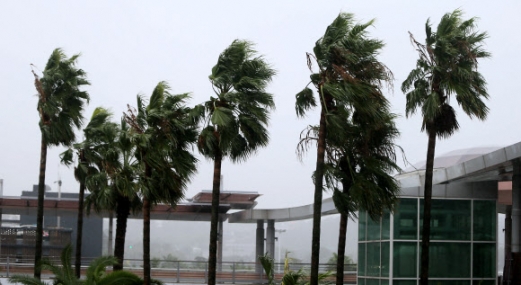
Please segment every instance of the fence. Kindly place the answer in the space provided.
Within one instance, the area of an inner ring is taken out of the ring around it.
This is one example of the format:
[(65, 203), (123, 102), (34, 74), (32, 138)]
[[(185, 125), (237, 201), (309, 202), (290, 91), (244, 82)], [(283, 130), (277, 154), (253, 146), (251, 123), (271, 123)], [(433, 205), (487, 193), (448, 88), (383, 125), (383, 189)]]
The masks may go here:
[[(152, 278), (161, 280), (170, 283), (207, 283), (208, 273), (208, 263), (205, 261), (182, 261), (160, 260), (153, 260), (152, 264)], [(216, 275), (217, 283), (246, 284), (260, 284), (268, 282), (264, 271), (260, 272), (256, 271), (255, 262), (223, 262), (217, 265), (219, 269)], [(0, 258), (0, 274), (8, 277), (13, 274), (25, 274), (32, 275), (34, 263), (18, 262), (27, 258), (19, 259), (8, 257), (5, 258)], [(142, 260), (134, 259), (127, 259), (125, 263), (124, 269), (142, 277)], [(350, 264), (345, 266), (344, 279), (344, 284), (356, 284), (356, 264)], [(284, 269), (284, 263), (275, 263), (274, 269), (275, 271), (274, 277), (277, 283), (280, 283)], [(297, 271), (301, 269), (308, 273), (310, 269), (310, 263), (290, 263), (290, 270)], [(334, 265), (328, 264), (321, 264), (319, 268), (320, 273), (334, 270)], [(82, 263), (87, 264), (94, 258), (85, 258)], [(82, 274), (85, 274), (86, 266), (82, 266)], [(54, 256), (51, 260), (59, 260), (59, 258)], [(44, 276), (50, 272), (43, 272)]]

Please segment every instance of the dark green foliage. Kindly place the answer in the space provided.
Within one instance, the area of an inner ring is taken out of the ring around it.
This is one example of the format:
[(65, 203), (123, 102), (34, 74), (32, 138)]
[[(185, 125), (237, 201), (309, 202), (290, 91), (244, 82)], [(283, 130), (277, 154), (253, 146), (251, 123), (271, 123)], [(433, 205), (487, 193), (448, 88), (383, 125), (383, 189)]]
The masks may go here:
[[(267, 145), (269, 138), (267, 130), (269, 115), (269, 110), (275, 107), (272, 96), (264, 90), (275, 73), (262, 57), (257, 56), (252, 43), (246, 41), (236, 40), (219, 56), (217, 64), (212, 68), (212, 73), (209, 77), (215, 92), (216, 97), (212, 96), (209, 101), (204, 103), (205, 117), (204, 126), (198, 141), (198, 147), (201, 153), (210, 159), (214, 159), (217, 148), (225, 157), (229, 157), (232, 161), (243, 161), (252, 154), (260, 147)], [(202, 105), (197, 107), (201, 111)]]
[[(106, 272), (106, 267), (112, 265), (118, 261), (114, 257), (108, 256), (100, 257), (91, 262), (91, 263), (87, 269), (85, 279), (81, 280), (75, 276), (71, 261), (72, 248), (69, 244), (61, 253), (61, 265), (55, 264), (48, 260), (42, 260), (42, 269), (51, 271), (53, 275), (53, 281), (49, 284), (59, 285), (139, 285), (143, 284), (143, 280), (136, 275), (132, 273), (124, 271), (110, 272)], [(48, 283), (44, 282), (32, 277), (17, 275), (12, 276), (14, 277), (9, 278), (9, 282), (27, 285), (48, 285)], [(159, 281), (155, 280), (154, 284), (163, 284)]]
[(79, 54), (68, 58), (60, 48), (54, 50), (49, 59), (44, 70), (41, 78), (33, 72), (35, 77), (35, 84), (39, 97), (37, 109), (40, 115), (40, 128), (48, 145), (71, 145), (75, 140), (74, 128), (80, 128), (82, 123), (83, 118), (82, 113), (85, 103), (89, 101), (89, 96), (87, 92), (80, 90), (81, 86), (90, 85), (86, 78), (86, 73), (81, 69), (76, 68), (76, 64)]
[(195, 171), (196, 158), (190, 153), (191, 143), (196, 142), (197, 130), (196, 125), (197, 121), (191, 117), (192, 110), (184, 105), (189, 97), (188, 94), (173, 95), (169, 93), (170, 88), (166, 82), (160, 82), (154, 90), (146, 107), (143, 96), (137, 95), (137, 110), (130, 109), (125, 115), (126, 122), (130, 127), (128, 134), (128, 141), (135, 146), (135, 157), (139, 163), (149, 165), (152, 169), (152, 176), (146, 177), (143, 171), (139, 178), (141, 193), (153, 203), (165, 202), (175, 206), (178, 201), (184, 197), (184, 190), (189, 179)]
[(484, 120), (489, 110), (482, 99), (488, 99), (485, 80), (477, 68), (479, 59), (491, 57), (483, 48), (483, 44), (488, 34), (476, 32), (476, 18), (471, 18), (467, 20), (462, 20), (462, 11), (456, 10), (443, 16), (436, 30), (432, 31), (430, 20), (426, 22), (426, 40), (425, 44), (418, 42), (411, 33), (411, 40), (419, 55), (416, 65), (402, 84), (402, 90), (407, 96), (406, 112), (407, 116), (413, 115), (417, 109), (421, 109), (423, 119), (422, 130), (433, 131), (440, 138), (447, 138), (459, 128), (454, 109), (449, 105), (451, 94), (455, 97), (457, 103), (468, 116)]

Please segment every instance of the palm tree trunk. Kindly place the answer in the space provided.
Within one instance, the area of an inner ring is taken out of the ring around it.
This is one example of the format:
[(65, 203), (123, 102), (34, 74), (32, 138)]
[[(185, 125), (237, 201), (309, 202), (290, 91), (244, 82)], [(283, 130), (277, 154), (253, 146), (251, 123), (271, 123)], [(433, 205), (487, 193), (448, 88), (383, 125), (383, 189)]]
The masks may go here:
[(318, 141), (317, 154), (317, 158), (315, 176), (315, 191), (314, 196), (313, 219), (312, 239), (311, 262), (310, 285), (318, 285), (319, 262), (320, 244), (321, 220), (322, 196), (322, 189), (324, 166), (325, 150), (326, 144), (325, 140), (326, 136), (326, 122), (324, 106), (323, 105), (321, 113)]
[(127, 224), (129, 214), (130, 210), (130, 200), (126, 197), (118, 194), (117, 201), (116, 214), (117, 218), (116, 223), (116, 232), (114, 250), (114, 255), (117, 259), (118, 263), (113, 266), (114, 271), (122, 270), (123, 266), (125, 246), (125, 240)]
[[(344, 285), (344, 268), (346, 237), (347, 228), (348, 222), (348, 213), (344, 213), (340, 212), (340, 216), (339, 235), (337, 253), (337, 264), (336, 281), (336, 285)], [(341, 167), (342, 171), (350, 177), (349, 179), (343, 179), (342, 183), (343, 193), (349, 195), (349, 192), (352, 185), (351, 170), (348, 165), (346, 159), (342, 161), (345, 163), (340, 165), (344, 166)]]
[(80, 278), (81, 272), (81, 264), (82, 250), (81, 252), (82, 244), (83, 219), (84, 198), (85, 188), (85, 181), (83, 180), (80, 184), (79, 196), (78, 201), (78, 207), (77, 230), (76, 244), (75, 263), (75, 273), (77, 278)]
[(430, 236), (431, 214), (432, 191), (433, 169), (434, 159), (435, 155), (436, 135), (435, 131), (430, 131), (429, 134), (427, 155), (426, 166), (425, 183), (424, 190), (424, 203), (423, 226), (422, 234), (421, 255), (421, 264), (420, 281), (420, 285), (428, 285), (429, 265), (429, 250)]
[(144, 279), (144, 285), (150, 285), (151, 274), (150, 253), (150, 202), (148, 198), (144, 198), (143, 201), (143, 257)]
[[(150, 201), (145, 195), (143, 198), (143, 258), (144, 280), (144, 285), (150, 285), (151, 275), (150, 252), (150, 212), (151, 208)], [(145, 163), (145, 177), (149, 179), (152, 175), (152, 171), (149, 165)]]
[(336, 285), (344, 285), (344, 266), (345, 254), (346, 236), (348, 220), (347, 214), (342, 214), (341, 212), (340, 217), (339, 238), (338, 242), (337, 257), (337, 264), (336, 281)]
[(210, 241), (209, 249), (208, 280), (208, 285), (216, 285), (216, 274), (217, 252), (217, 233), (219, 210), (220, 185), (221, 175), (221, 171), (222, 155), (219, 149), (215, 155), (214, 164), (214, 173), (213, 180), (212, 199), (211, 218)]
[(37, 227), (36, 232), (35, 255), (34, 268), (34, 278), (40, 279), (41, 275), (41, 271), (40, 264), (42, 257), (43, 231), (43, 219), (44, 213), (43, 208), (44, 204), (45, 184), (46, 165), (47, 149), (47, 143), (42, 133), (41, 144), (41, 149), (40, 166), (39, 173), (38, 196), (37, 219), (36, 223)]

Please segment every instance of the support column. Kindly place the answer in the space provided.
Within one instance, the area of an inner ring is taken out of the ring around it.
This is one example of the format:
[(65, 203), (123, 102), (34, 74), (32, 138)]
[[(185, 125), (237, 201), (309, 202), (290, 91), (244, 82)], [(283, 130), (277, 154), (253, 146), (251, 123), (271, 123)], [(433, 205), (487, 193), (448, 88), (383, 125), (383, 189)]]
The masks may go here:
[(256, 271), (257, 273), (261, 273), (263, 269), (258, 259), (258, 257), (264, 255), (264, 221), (262, 220), (257, 220), (256, 239), (256, 250), (255, 257)]
[(512, 258), (511, 254), (512, 226), (512, 206), (507, 204), (506, 208), (505, 223), (504, 250), (504, 254), (505, 260), (504, 258), (503, 279), (503, 284), (507, 285), (510, 284), (512, 276), (511, 275)]
[[(521, 239), (520, 235), (521, 229), (521, 161), (517, 159), (512, 161), (513, 165), (512, 190), (512, 236), (511, 240), (512, 244), (512, 273), (521, 272)], [(512, 274), (512, 285), (521, 285), (521, 274)]]
[(269, 256), (273, 259), (275, 258), (275, 224), (274, 220), (268, 220), (267, 224), (266, 241), (266, 252), (267, 250)]
[(113, 211), (110, 211), (109, 214), (109, 223), (108, 242), (108, 255), (114, 256), (113, 247)]
[(218, 226), (218, 232), (217, 251), (217, 271), (222, 271), (223, 250), (223, 223), (222, 219), (219, 219)]

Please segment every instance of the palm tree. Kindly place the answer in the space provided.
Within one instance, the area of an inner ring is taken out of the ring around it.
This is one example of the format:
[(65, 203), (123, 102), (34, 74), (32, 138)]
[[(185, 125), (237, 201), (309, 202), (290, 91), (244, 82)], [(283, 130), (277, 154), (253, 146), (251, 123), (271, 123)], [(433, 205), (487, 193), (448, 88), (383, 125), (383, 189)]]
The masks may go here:
[(184, 191), (191, 175), (196, 171), (196, 159), (189, 151), (191, 144), (197, 140), (197, 120), (193, 115), (192, 109), (184, 106), (185, 102), (189, 98), (188, 94), (175, 95), (169, 94), (169, 85), (165, 82), (160, 82), (155, 88), (149, 100), (149, 104), (145, 106), (143, 96), (137, 95), (137, 110), (130, 109), (124, 116), (130, 127), (130, 138), (135, 147), (135, 156), (141, 167), (139, 180), (140, 194), (143, 200), (143, 244), (144, 278), (146, 285), (150, 284), (150, 213), (152, 205), (162, 202), (168, 203), (175, 207), (179, 200), (184, 197)]
[(139, 166), (133, 155), (135, 147), (129, 139), (129, 127), (125, 120), (122, 120), (117, 136), (112, 145), (104, 149), (103, 157), (99, 167), (102, 171), (92, 176), (87, 181), (88, 187), (91, 193), (86, 200), (86, 207), (88, 212), (91, 207), (97, 212), (106, 211), (116, 211), (116, 230), (114, 250), (114, 255), (118, 262), (112, 266), (115, 271), (123, 269), (126, 230), (128, 218), (131, 211), (135, 213), (139, 211), (142, 207), (141, 201), (138, 195), (137, 178)]
[(419, 54), (416, 66), (409, 74), (407, 78), (402, 84), (402, 91), (407, 95), (406, 112), (407, 117), (413, 115), (417, 109), (421, 109), (423, 120), (421, 130), (427, 132), (428, 140), (425, 179), (424, 209), (422, 239), (420, 285), (427, 285), (428, 279), (430, 229), (433, 167), (435, 152), (436, 138), (448, 138), (459, 129), (455, 111), (450, 104), (451, 95), (455, 96), (457, 103), (469, 117), (485, 120), (489, 109), (482, 100), (488, 98), (485, 79), (478, 71), (478, 59), (490, 57), (489, 53), (484, 50), (482, 46), (488, 34), (476, 32), (476, 18), (462, 20), (462, 11), (456, 10), (444, 15), (439, 23), (436, 31), (432, 31), (431, 23), (428, 19), (425, 26), (426, 34), (426, 40), (425, 45), (419, 42), (410, 34), (411, 41)]
[[(317, 285), (318, 276), (320, 241), (320, 229), (323, 183), (326, 166), (325, 159), (328, 140), (332, 141), (335, 136), (340, 136), (345, 132), (346, 124), (355, 117), (363, 115), (374, 120), (380, 116), (381, 109), (387, 104), (380, 91), (381, 84), (392, 81), (392, 74), (385, 65), (377, 61), (375, 57), (384, 44), (380, 41), (366, 38), (366, 28), (372, 25), (373, 21), (362, 24), (355, 24), (353, 14), (341, 13), (326, 30), (324, 36), (317, 41), (314, 48), (314, 54), (307, 53), (308, 66), (311, 71), (313, 62), (318, 65), (318, 71), (312, 74), (310, 84), (314, 85), (317, 91), (321, 109), (319, 127), (310, 127), (303, 137), (304, 142), (310, 139), (305, 137), (309, 134), (315, 134), (317, 146), (317, 156), (316, 169), (313, 176), (315, 186), (312, 243), (311, 274), (310, 285)], [(311, 89), (307, 87), (296, 95), (296, 114), (301, 117), (309, 110), (317, 105)], [(375, 104), (374, 100), (382, 103)], [(305, 143), (298, 147), (308, 145)], [(337, 142), (342, 138), (336, 138)]]
[[(50, 271), (54, 275), (52, 284), (71, 285), (139, 285), (143, 284), (143, 280), (133, 273), (124, 271), (106, 273), (106, 267), (114, 264), (118, 261), (114, 257), (108, 256), (100, 257), (91, 262), (86, 271), (86, 278), (82, 280), (74, 274), (71, 262), (72, 247), (69, 245), (62, 250), (61, 259), (61, 266), (53, 263), (48, 260), (42, 260), (42, 268)], [(15, 275), (9, 278), (9, 282), (14, 283), (20, 283), (26, 285), (46, 285), (48, 284), (38, 279), (20, 275)], [(161, 282), (154, 280), (154, 284), (162, 284)]]
[(232, 162), (244, 161), (259, 148), (268, 145), (269, 137), (266, 127), (269, 119), (269, 110), (275, 108), (272, 95), (266, 92), (267, 85), (276, 73), (261, 56), (257, 56), (252, 43), (241, 40), (236, 40), (220, 54), (216, 65), (212, 68), (212, 72), (209, 76), (215, 95), (204, 103), (205, 123), (198, 140), (198, 148), (204, 156), (214, 161), (214, 168), (212, 194), (212, 205), (209, 256), (209, 266), (208, 285), (215, 285), (216, 263), (218, 214), (220, 190), (221, 166), (222, 160), (228, 156)]
[(50, 146), (60, 146), (58, 145), (70, 146), (75, 140), (74, 127), (80, 128), (83, 120), (82, 112), (85, 104), (89, 99), (88, 92), (80, 90), (81, 87), (89, 84), (86, 78), (86, 74), (83, 70), (76, 67), (76, 62), (79, 56), (78, 54), (68, 58), (61, 49), (55, 49), (52, 53), (43, 72), (43, 77), (38, 76), (33, 70), (35, 81), (35, 86), (38, 93), (38, 103), (37, 108), (40, 118), (39, 124), (42, 136), (41, 139), (41, 149), (38, 192), (37, 225), (35, 251), (34, 277), (39, 279), (41, 272), (39, 264), (42, 257), (43, 225), (43, 211), (47, 149)]
[[(394, 122), (396, 116), (390, 113), (388, 109), (381, 107), (378, 114), (361, 114), (355, 111), (350, 121), (346, 123), (346, 132), (342, 139), (338, 141), (337, 137), (327, 141), (326, 185), (333, 190), (333, 199), (336, 207), (340, 214), (339, 240), (338, 242), (336, 270), (336, 285), (343, 284), (345, 247), (348, 217), (353, 216), (355, 211), (363, 210), (367, 212), (373, 220), (378, 220), (386, 210), (393, 210), (399, 188), (397, 181), (390, 175), (395, 171), (400, 171), (396, 164), (395, 145), (393, 141), (399, 134)], [(376, 100), (370, 100), (373, 104)]]
[(80, 185), (78, 207), (77, 232), (75, 259), (75, 272), (77, 277), (80, 278), (81, 260), (81, 254), (83, 222), (84, 200), (86, 184), (86, 180), (103, 170), (103, 154), (106, 153), (106, 149), (111, 147), (118, 132), (117, 125), (108, 121), (111, 118), (112, 114), (104, 108), (99, 107), (94, 110), (90, 121), (84, 130), (84, 141), (80, 143), (75, 144), (70, 148), (60, 155), (63, 164), (70, 165), (73, 163), (74, 152), (76, 152), (78, 159), (78, 164), (75, 170), (75, 176)]

